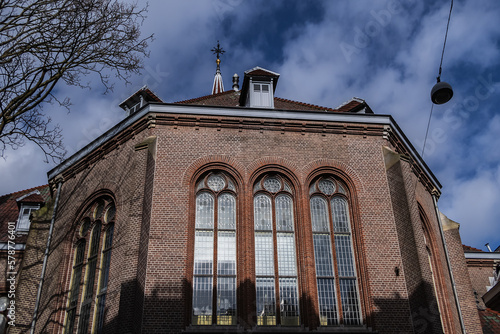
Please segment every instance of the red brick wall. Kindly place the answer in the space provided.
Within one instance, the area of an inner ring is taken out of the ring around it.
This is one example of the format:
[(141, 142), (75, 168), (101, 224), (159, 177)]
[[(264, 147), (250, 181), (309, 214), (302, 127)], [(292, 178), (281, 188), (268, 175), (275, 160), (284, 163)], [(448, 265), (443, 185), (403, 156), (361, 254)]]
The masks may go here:
[[(422, 236), (415, 227), (403, 232), (405, 223), (415, 224), (418, 211), (413, 195), (397, 199), (398, 194), (408, 193), (405, 170), (387, 173), (381, 147), (391, 144), (382, 136), (382, 127), (373, 129), (370, 136), (363, 132), (325, 133), (323, 123), (316, 124), (313, 131), (286, 131), (280, 124), (264, 127), (259, 119), (251, 120), (255, 126), (224, 128), (213, 126), (220, 118), (188, 121), (186, 115), (184, 121), (174, 122), (158, 119), (155, 127), (148, 129), (141, 127), (123, 133), (131, 138), (115, 141), (116, 148), (101, 151), (66, 172), (56, 224), (55, 247), (49, 261), (48, 274), (52, 279), (44, 286), (43, 311), (36, 332), (60, 333), (64, 321), (66, 300), (71, 272), (74, 236), (78, 215), (99, 190), (108, 189), (116, 198), (117, 212), (110, 271), (106, 333), (123, 333), (134, 332), (151, 333), (180, 332), (189, 324), (190, 312), (194, 230), (193, 181), (200, 172), (213, 168), (227, 170), (238, 183), (238, 294), (242, 297), (238, 303), (242, 327), (251, 328), (255, 322), (254, 299), (253, 252), (252, 183), (259, 174), (268, 171), (280, 172), (291, 180), (295, 189), (296, 231), (302, 323), (314, 329), (317, 325), (317, 303), (308, 190), (311, 179), (322, 173), (334, 174), (349, 185), (355, 252), (365, 323), (382, 333), (413, 333), (409, 299), (416, 288), (414, 282), (429, 281), (429, 272), (404, 278), (411, 268), (410, 257), (414, 254), (401, 247), (417, 247), (417, 257), (422, 250)], [(431, 202), (429, 193), (421, 186), (423, 207), (427, 210)], [(136, 150), (136, 146), (150, 136), (156, 136), (156, 144), (149, 140), (146, 148)], [(401, 276), (396, 276), (394, 267), (401, 267)], [(429, 213), (429, 220), (435, 222), (433, 214)], [(342, 128), (347, 129), (352, 125), (345, 124)]]

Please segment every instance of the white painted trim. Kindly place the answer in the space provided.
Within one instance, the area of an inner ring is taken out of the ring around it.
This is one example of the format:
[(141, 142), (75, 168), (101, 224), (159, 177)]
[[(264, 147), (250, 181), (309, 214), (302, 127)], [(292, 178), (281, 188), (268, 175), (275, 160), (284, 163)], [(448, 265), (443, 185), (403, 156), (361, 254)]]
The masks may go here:
[(487, 259), (500, 260), (500, 252), (464, 252), (465, 258), (468, 259)]
[[(15, 250), (24, 250), (26, 246), (25, 244), (21, 243), (16, 243), (15, 246)], [(0, 250), (8, 250), (9, 248), (8, 243), (6, 242), (0, 242)]]

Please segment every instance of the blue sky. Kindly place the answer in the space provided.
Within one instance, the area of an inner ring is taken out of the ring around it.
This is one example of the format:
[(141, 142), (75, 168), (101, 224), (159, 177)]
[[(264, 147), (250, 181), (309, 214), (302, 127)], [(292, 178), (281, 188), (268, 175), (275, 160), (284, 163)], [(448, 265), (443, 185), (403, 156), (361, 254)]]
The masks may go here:
[[(355, 96), (365, 99), (375, 113), (392, 115), (417, 149), (421, 152), (431, 105), (429, 94), (437, 76), (450, 5), (449, 1), (387, 0), (376, 1), (206, 0), (160, 1), (149, 2), (149, 12), (143, 26), (144, 35), (154, 33), (155, 39), (150, 45), (151, 56), (144, 61), (145, 67), (141, 74), (131, 78), (131, 86), (116, 81), (114, 92), (103, 95), (103, 88), (95, 77), (89, 77), (92, 89), (86, 90), (59, 85), (57, 95), (62, 98), (69, 97), (72, 102), (71, 113), (52, 104), (44, 107), (54, 121), (62, 126), (69, 157), (126, 116), (117, 105), (136, 90), (146, 84), (168, 103), (209, 94), (215, 71), (215, 59), (210, 51), (219, 40), (226, 52), (222, 57), (221, 69), (226, 90), (231, 88), (231, 77), (257, 65), (282, 74), (276, 95), (285, 98), (332, 107), (337, 106)], [(484, 249), (487, 241), (495, 249), (500, 243), (500, 151), (500, 31), (498, 24), (500, 9), (496, 0), (455, 0), (443, 64), (442, 80), (451, 83), (455, 95), (449, 103), (434, 108), (424, 158), (443, 186), (439, 206), (448, 217), (460, 223), (462, 239), (465, 244)], [(7, 150), (5, 159), (0, 159), (0, 195), (47, 183), (46, 172), (56, 165), (43, 163), (43, 154), (33, 145), (28, 144), (17, 150)]]

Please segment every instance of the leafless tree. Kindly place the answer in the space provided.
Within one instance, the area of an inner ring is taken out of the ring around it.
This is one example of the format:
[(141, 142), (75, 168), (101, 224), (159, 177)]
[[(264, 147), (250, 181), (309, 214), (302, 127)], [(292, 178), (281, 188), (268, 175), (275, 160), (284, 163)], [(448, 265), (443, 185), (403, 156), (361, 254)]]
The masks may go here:
[(141, 37), (140, 26), (144, 18), (145, 9), (136, 4), (117, 0), (0, 0), (0, 110), (1, 114), (0, 131), (0, 156), (3, 156), (7, 147), (18, 148), (28, 140), (37, 144), (44, 151), (46, 159), (59, 160), (65, 155), (60, 126), (50, 127), (50, 118), (44, 114), (43, 107), (50, 107), (50, 103), (57, 103), (68, 108), (70, 104), (67, 98), (57, 100), (54, 89), (60, 81), (83, 88), (88, 87), (86, 76), (96, 72), (107, 92), (112, 86), (108, 76), (114, 75), (126, 82), (130, 75), (138, 71), (142, 66), (142, 58), (147, 55), (147, 43), (153, 36)]

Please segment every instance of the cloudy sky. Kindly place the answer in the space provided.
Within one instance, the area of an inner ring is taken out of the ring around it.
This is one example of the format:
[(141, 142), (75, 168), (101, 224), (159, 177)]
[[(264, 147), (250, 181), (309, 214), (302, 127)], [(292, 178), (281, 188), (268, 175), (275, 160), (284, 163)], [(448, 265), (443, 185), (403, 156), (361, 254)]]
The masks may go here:
[[(151, 56), (145, 60), (143, 74), (132, 78), (130, 86), (116, 81), (114, 92), (103, 95), (103, 87), (91, 76), (92, 90), (58, 86), (57, 96), (69, 97), (73, 105), (70, 113), (54, 105), (46, 108), (54, 122), (62, 125), (68, 157), (111, 127), (126, 116), (117, 105), (145, 83), (167, 103), (210, 94), (215, 70), (215, 59), (210, 51), (219, 40), (226, 52), (222, 57), (221, 69), (226, 89), (231, 89), (231, 77), (257, 65), (281, 73), (276, 96), (331, 107), (335, 107), (355, 96), (366, 100), (375, 113), (392, 115), (417, 149), (421, 153), (431, 108), (429, 93), (437, 76), (450, 5), (450, 1), (385, 0), (375, 1), (218, 0), (188, 0), (168, 1), (150, 0), (148, 16), (142, 28), (144, 35), (154, 34), (155, 39), (150, 45)], [(460, 223), (463, 243), (482, 249), (487, 241), (494, 248), (500, 245), (500, 118), (500, 37), (498, 0), (455, 0), (443, 65), (442, 80), (452, 84), (455, 96), (448, 104), (434, 107), (424, 158), (443, 186), (439, 207), (450, 218)], [(17, 150), (6, 150), (5, 159), (0, 159), (0, 195), (48, 183), (46, 173), (56, 165), (44, 163), (43, 153), (33, 145), (28, 144)]]

